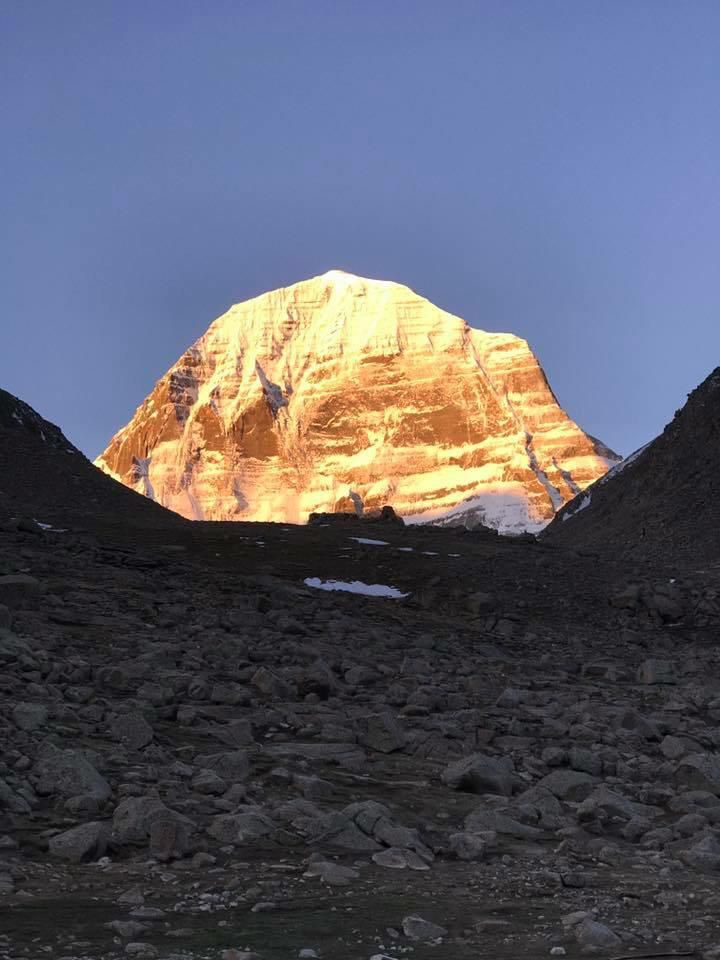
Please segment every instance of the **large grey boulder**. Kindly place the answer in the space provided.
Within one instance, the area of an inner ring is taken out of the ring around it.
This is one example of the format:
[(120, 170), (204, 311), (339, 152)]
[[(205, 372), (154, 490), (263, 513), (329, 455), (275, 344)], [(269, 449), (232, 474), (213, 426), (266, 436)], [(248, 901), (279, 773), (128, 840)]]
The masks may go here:
[(360, 744), (375, 751), (386, 754), (401, 750), (405, 747), (407, 740), (405, 733), (398, 722), (392, 714), (388, 712), (368, 715), (358, 721), (360, 732), (357, 738)]
[(133, 750), (141, 749), (150, 744), (154, 735), (152, 727), (139, 710), (130, 713), (121, 715), (113, 719), (109, 724), (109, 731), (111, 736)]
[(195, 830), (192, 821), (166, 806), (159, 797), (152, 795), (137, 797), (130, 797), (123, 800), (115, 808), (112, 824), (112, 841), (118, 845), (133, 844), (144, 844), (154, 835), (157, 846), (165, 850), (168, 842), (159, 835), (159, 829), (156, 824), (168, 822), (175, 824), (172, 845), (179, 848), (177, 855), (181, 855), (185, 850), (189, 836)]
[(477, 794), (493, 793), (511, 797), (513, 788), (513, 766), (511, 761), (505, 758), (499, 759), (478, 753), (453, 762), (441, 774), (442, 782), (453, 789)]
[(250, 771), (250, 764), (247, 752), (243, 750), (236, 750), (195, 757), (194, 763), (201, 770), (211, 770), (229, 784), (241, 782), (247, 779)]
[(49, 840), (48, 845), (49, 852), (56, 857), (76, 863), (90, 859), (97, 859), (104, 855), (109, 833), (107, 826), (101, 822), (90, 822), (70, 829), (54, 836)]
[(524, 840), (538, 840), (544, 836), (543, 831), (518, 821), (506, 813), (502, 812), (484, 809), (480, 809), (466, 816), (465, 825), (466, 830), (474, 833), (491, 831), (498, 834)]
[(93, 797), (101, 804), (111, 796), (111, 786), (87, 758), (79, 751), (68, 749), (62, 750), (52, 749), (38, 760), (33, 770), (36, 792), (41, 795), (72, 797), (84, 795)]
[(676, 769), (676, 778), (679, 784), (687, 788), (707, 791), (716, 795), (720, 795), (720, 755), (705, 753), (693, 753), (683, 758)]
[(606, 925), (594, 920), (587, 918), (580, 923), (575, 931), (576, 940), (582, 947), (598, 949), (614, 949), (620, 946), (622, 942), (620, 938)]
[(12, 715), (14, 723), (22, 730), (29, 732), (33, 731), (44, 725), (48, 717), (48, 709), (43, 704), (35, 703), (21, 702), (14, 707)]
[(440, 939), (446, 936), (448, 932), (446, 928), (418, 916), (412, 915), (404, 918), (402, 922), (402, 928), (405, 935), (410, 939), (427, 941)]
[(235, 844), (273, 834), (277, 829), (277, 825), (260, 807), (251, 807), (239, 813), (222, 814), (215, 817), (207, 830), (208, 834), (224, 844)]
[(536, 784), (536, 788), (545, 789), (559, 799), (574, 801), (580, 801), (586, 798), (592, 791), (597, 782), (596, 778), (583, 772), (565, 769), (557, 769), (545, 776)]

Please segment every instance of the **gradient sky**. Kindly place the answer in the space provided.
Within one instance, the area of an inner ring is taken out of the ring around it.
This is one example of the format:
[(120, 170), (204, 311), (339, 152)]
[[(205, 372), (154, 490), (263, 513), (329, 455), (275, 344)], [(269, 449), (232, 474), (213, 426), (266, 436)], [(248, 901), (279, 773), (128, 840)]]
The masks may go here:
[(720, 360), (720, 3), (716, 0), (351, 0), (0, 0), (0, 385), (33, 404), (87, 454), (96, 455), (180, 354), (229, 304), (338, 266), (361, 275), (401, 281), (479, 329), (512, 331), (530, 340), (562, 405), (584, 428), (626, 454), (659, 432), (687, 394)]

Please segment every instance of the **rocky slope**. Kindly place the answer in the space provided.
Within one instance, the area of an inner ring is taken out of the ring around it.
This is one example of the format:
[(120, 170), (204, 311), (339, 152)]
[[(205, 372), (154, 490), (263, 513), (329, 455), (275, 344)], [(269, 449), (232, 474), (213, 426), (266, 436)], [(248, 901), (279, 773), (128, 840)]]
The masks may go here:
[(334, 271), (237, 305), (219, 318), (160, 380), (126, 427), (119, 431), (95, 463), (118, 480), (189, 519), (305, 521), (309, 513), (336, 510), (359, 498), (367, 509), (391, 503), (402, 516), (423, 520), (478, 520), (504, 531), (539, 530), (562, 504), (600, 476), (618, 459), (602, 445), (587, 435), (561, 410), (528, 343), (512, 335), (477, 331), (401, 285)]
[(149, 527), (177, 526), (181, 521), (177, 516), (111, 480), (70, 443), (59, 428), (45, 419), (25, 402), (0, 388), (0, 521), (22, 516), (26, 522), (37, 522), (61, 526), (78, 523), (85, 524), (90, 518), (105, 525), (139, 524)]
[(549, 541), (642, 559), (666, 567), (694, 565), (697, 569), (720, 562), (720, 378), (719, 366), (691, 394), (661, 435), (621, 463), (561, 510), (544, 535)]
[[(13, 518), (0, 520), (0, 960), (285, 960), (289, 957), (355, 960), (539, 960), (546, 957), (720, 957), (717, 875), (720, 865), (720, 678), (718, 576), (676, 573), (671, 583), (639, 564), (530, 538), (503, 538), (489, 532), (353, 520), (317, 526), (186, 522), (102, 475), (70, 449), (61, 433), (3, 394), (3, 484), (12, 491)], [(35, 524), (37, 503), (52, 511), (57, 525)], [(27, 488), (30, 515), (17, 514)]]
[[(720, 660), (716, 638), (720, 616), (700, 627), (690, 605), (696, 584), (678, 584), (677, 610), (655, 603), (652, 616), (607, 603), (628, 576), (627, 568), (548, 544), (419, 526), (323, 527), (179, 522), (159, 533), (140, 522), (117, 525), (109, 537), (91, 514), (85, 532), (42, 530), (21, 522), (0, 526), (0, 959), (94, 960), (286, 960), (290, 957), (403, 960), (540, 960), (549, 956), (689, 956), (717, 960), (720, 943), (717, 878), (720, 867), (720, 771), (717, 758)], [(406, 596), (396, 600), (315, 589), (304, 581), (330, 578), (397, 585)], [(128, 494), (140, 517), (152, 505)], [(58, 508), (73, 491), (59, 487)]]

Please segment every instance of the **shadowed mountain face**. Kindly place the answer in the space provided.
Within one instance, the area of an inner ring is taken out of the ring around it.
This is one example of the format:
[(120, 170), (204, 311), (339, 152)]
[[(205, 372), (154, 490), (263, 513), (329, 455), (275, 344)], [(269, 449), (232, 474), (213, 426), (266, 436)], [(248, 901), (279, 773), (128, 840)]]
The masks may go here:
[(561, 505), (604, 473), (619, 458), (581, 430), (561, 409), (527, 343), (512, 335), (477, 331), (401, 285), (334, 271), (237, 305), (220, 317), (165, 375), (96, 462), (119, 481), (192, 519), (305, 521), (309, 513), (347, 508), (351, 494), (368, 509), (391, 503), (405, 518), (448, 523), (480, 521), (506, 532), (541, 529)]
[(543, 535), (549, 540), (563, 544), (589, 547), (639, 559), (648, 559), (665, 566), (680, 561), (694, 569), (720, 561), (720, 371), (719, 367), (689, 395), (687, 402), (657, 438), (621, 463), (585, 492), (564, 507)]
[(59, 428), (42, 417), (26, 403), (4, 390), (0, 390), (0, 521), (18, 517), (61, 526), (72, 524), (84, 525), (88, 520), (100, 520), (105, 524), (124, 524), (148, 526), (174, 526), (181, 522), (178, 517), (117, 484), (99, 470), (67, 440)]

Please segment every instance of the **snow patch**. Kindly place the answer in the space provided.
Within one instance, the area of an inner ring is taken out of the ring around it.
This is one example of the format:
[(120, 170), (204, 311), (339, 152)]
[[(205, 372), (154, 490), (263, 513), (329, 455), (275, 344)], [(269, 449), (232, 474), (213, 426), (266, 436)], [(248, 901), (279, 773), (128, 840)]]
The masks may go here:
[(42, 530), (55, 532), (60, 533), (68, 532), (66, 528), (57, 528), (50, 524), (41, 522), (37, 520), (33, 520)]
[(360, 537), (350, 537), (350, 539), (360, 544), (371, 545), (388, 545), (387, 541), (380, 540)]
[(576, 509), (571, 512), (566, 512), (562, 517), (562, 521), (564, 522), (577, 514), (589, 506), (592, 498), (590, 493), (587, 493), (582, 499)]
[(339, 581), (335, 580), (323, 581), (319, 578), (306, 578), (304, 582), (306, 586), (327, 591), (340, 591), (370, 596), (393, 598), (403, 598), (409, 596), (409, 593), (404, 593), (391, 586), (379, 584), (366, 584), (360, 581)]

